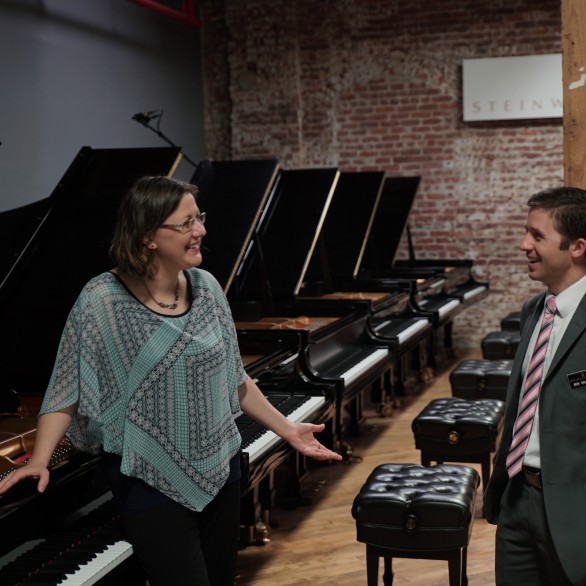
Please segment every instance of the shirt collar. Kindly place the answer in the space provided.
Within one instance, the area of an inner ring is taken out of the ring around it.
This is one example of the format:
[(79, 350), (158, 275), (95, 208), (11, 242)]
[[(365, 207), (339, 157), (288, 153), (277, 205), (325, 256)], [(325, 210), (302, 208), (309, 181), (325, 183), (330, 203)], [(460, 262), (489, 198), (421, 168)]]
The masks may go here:
[(582, 299), (586, 294), (586, 275), (579, 280), (567, 288), (556, 296), (557, 311), (562, 318), (575, 310)]

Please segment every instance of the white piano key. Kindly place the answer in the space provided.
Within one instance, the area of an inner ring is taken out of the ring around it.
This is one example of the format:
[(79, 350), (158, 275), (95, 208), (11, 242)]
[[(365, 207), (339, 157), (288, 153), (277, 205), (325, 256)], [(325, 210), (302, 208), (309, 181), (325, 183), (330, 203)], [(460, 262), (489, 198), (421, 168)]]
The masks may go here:
[(487, 287), (486, 285), (481, 285), (479, 286), (474, 288), (464, 293), (463, 298), (464, 300), (468, 300), (480, 294), (485, 291), (486, 291)]
[(440, 317), (443, 317), (456, 308), (462, 303), (459, 299), (453, 299), (448, 302), (442, 305), (438, 308), (438, 310)]
[[(398, 332), (392, 336), (388, 336), (391, 338), (396, 337), (399, 343), (401, 344), (412, 338), (415, 334), (424, 329), (429, 323), (429, 319), (424, 318), (417, 319), (411, 324)], [(372, 329), (377, 333), (392, 323), (392, 320), (387, 320), (382, 322)], [(388, 337), (383, 334), (382, 337)]]
[(360, 361), (344, 373), (340, 375), (344, 380), (347, 386), (353, 382), (366, 370), (382, 362), (388, 358), (389, 353), (389, 349), (376, 349), (366, 358)]
[[(450, 299), (440, 305), (435, 309), (438, 313), (441, 318), (445, 316), (454, 309), (458, 307), (461, 303), (459, 299)], [(426, 306), (431, 303), (431, 300), (425, 299), (420, 304), (423, 309), (426, 309)]]
[(132, 546), (124, 540), (121, 540), (108, 546), (103, 552), (96, 554), (96, 557), (91, 560), (74, 573), (69, 575), (59, 583), (69, 586), (90, 586), (96, 583), (133, 554)]
[(436, 281), (432, 282), (431, 286), (429, 288), (430, 291), (435, 291), (439, 294), (441, 292), (446, 282), (446, 278), (441, 278)]
[(429, 323), (428, 319), (418, 319), (415, 323), (409, 326), (400, 332), (398, 333), (397, 337), (400, 344), (402, 344), (413, 337), (416, 334), (426, 328)]
[[(248, 455), (249, 461), (252, 464), (271, 448), (279, 442), (283, 440), (272, 431), (267, 430), (262, 436), (243, 449)], [(325, 404), (325, 397), (321, 396), (310, 397), (310, 398), (286, 417), (287, 419), (294, 422), (299, 422), (308, 419)]]

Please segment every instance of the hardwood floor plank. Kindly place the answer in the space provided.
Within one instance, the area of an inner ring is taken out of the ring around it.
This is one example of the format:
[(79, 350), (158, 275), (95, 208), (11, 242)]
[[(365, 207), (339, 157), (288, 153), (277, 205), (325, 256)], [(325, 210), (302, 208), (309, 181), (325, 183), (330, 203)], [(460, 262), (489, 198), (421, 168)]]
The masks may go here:
[[(356, 541), (355, 522), (351, 515), (352, 502), (372, 469), (381, 463), (420, 463), (420, 453), (415, 448), (411, 424), (412, 420), (432, 399), (451, 396), (449, 372), (461, 359), (480, 358), (478, 353), (459, 358), (445, 371), (439, 374), (428, 387), (405, 399), (391, 417), (382, 417), (371, 411), (360, 436), (353, 439), (355, 461), (330, 465), (312, 464), (310, 480), (303, 487), (303, 494), (311, 499), (311, 504), (292, 510), (277, 510), (278, 525), (272, 527), (271, 541), (266, 546), (250, 546), (241, 550), (239, 556), (237, 586), (355, 586), (366, 583), (365, 545)], [(494, 541), (495, 527), (487, 523), (481, 516), (481, 493), (477, 494), (475, 520), (468, 552), (468, 570), (469, 586), (494, 586)], [(446, 586), (448, 582), (448, 564), (444, 561), (395, 558), (393, 562), (395, 577), (394, 586)], [(378, 581), (382, 585), (382, 559)], [(480, 465), (470, 464), (480, 472)]]

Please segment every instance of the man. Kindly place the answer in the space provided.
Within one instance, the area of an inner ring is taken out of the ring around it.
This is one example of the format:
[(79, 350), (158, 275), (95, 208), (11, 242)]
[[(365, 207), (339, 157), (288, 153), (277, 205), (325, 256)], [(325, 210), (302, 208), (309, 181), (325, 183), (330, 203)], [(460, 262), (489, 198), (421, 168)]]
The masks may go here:
[(562, 187), (542, 191), (530, 197), (525, 236), (520, 247), (527, 257), (529, 278), (544, 283), (547, 289), (524, 304), (521, 317), (521, 339), (510, 376), (503, 433), (492, 475), (484, 496), (486, 519), (496, 525), (496, 586), (549, 586), (586, 585), (586, 390), (586, 190)]

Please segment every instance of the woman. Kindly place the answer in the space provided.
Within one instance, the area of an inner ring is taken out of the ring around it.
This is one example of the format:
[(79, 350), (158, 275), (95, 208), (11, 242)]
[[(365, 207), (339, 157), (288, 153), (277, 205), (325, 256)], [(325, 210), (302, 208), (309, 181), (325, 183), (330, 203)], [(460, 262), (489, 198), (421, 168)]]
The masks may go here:
[(121, 203), (111, 247), (115, 268), (92, 279), (82, 290), (65, 325), (54, 369), (40, 412), (34, 452), (27, 465), (14, 471), (0, 486), (0, 495), (25, 477), (38, 478), (37, 488), (42, 493), (49, 481), (48, 461), (65, 432), (79, 449), (102, 453), (105, 470), (121, 513), (126, 535), (152, 586), (168, 585), (233, 586), (239, 537), (240, 467), (239, 461), (240, 437), (234, 420), (242, 411), (276, 433), (304, 455), (322, 460), (341, 460), (341, 456), (322, 446), (313, 436), (325, 426), (290, 422), (271, 405), (243, 369), (228, 303), (218, 282), (207, 272), (197, 268), (202, 262), (201, 242), (205, 234), (205, 214), (197, 208), (197, 187), (166, 177), (143, 177), (134, 184)]

